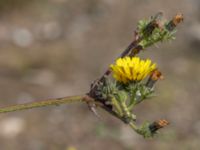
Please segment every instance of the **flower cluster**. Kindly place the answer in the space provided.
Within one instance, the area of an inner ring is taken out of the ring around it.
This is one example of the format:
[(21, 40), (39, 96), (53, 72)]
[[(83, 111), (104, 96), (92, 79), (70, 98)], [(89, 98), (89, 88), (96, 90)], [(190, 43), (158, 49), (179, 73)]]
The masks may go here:
[[(135, 32), (135, 39), (122, 53), (115, 63), (110, 65), (110, 66), (99, 80), (93, 84), (91, 89), (88, 95), (93, 98), (107, 111), (124, 122), (125, 123), (130, 125), (137, 133), (142, 135), (145, 137), (152, 137), (156, 134), (159, 129), (164, 127), (170, 123), (164, 119), (151, 123), (149, 122), (145, 122), (140, 126), (135, 125), (136, 120), (136, 116), (133, 112), (135, 106), (148, 99), (152, 97), (154, 93), (154, 88), (155, 84), (158, 80), (163, 79), (162, 73), (158, 69), (156, 63), (154, 63), (149, 59), (141, 59), (136, 56), (139, 52), (150, 46), (151, 46), (160, 42), (172, 40), (175, 38), (176, 27), (179, 23), (183, 21), (183, 14), (177, 14), (172, 20), (168, 21), (162, 19), (162, 13), (160, 12), (147, 21), (146, 19), (139, 21), (137, 29)], [(112, 78), (109, 76), (112, 72)]]

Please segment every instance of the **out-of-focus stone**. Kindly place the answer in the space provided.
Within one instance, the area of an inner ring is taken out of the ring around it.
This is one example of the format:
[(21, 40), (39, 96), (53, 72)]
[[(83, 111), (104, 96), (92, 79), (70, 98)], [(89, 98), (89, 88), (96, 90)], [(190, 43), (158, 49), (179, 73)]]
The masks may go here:
[(90, 19), (88, 19), (90, 18), (84, 15), (81, 16), (76, 18), (71, 22), (71, 24), (66, 33), (66, 36), (70, 42), (73, 47), (77, 48), (81, 48), (85, 43), (84, 44), (85, 40), (85, 36), (87, 36), (87, 34), (91, 29), (92, 28)]
[(12, 36), (13, 43), (20, 47), (26, 47), (30, 46), (33, 42), (33, 37), (32, 33), (27, 29), (25, 28), (17, 28), (13, 31)]
[(49, 22), (43, 23), (36, 25), (35, 32), (36, 30), (35, 34), (36, 38), (40, 40), (46, 40), (48, 41), (55, 40), (61, 37), (62, 35), (62, 29), (59, 23), (55, 21), (51, 21)]
[(10, 118), (5, 118), (0, 120), (0, 130), (1, 128), (0, 136), (7, 138), (14, 138), (20, 134), (21, 133), (22, 133), (25, 128), (26, 124), (24, 120), (20, 118), (14, 117), (8, 117)]
[(29, 76), (26, 76), (28, 77), (24, 80), (27, 82), (33, 84), (44, 86), (52, 86), (54, 83), (56, 79), (56, 77), (54, 73), (55, 72), (53, 72), (49, 70), (34, 70), (34, 72), (33, 70)]

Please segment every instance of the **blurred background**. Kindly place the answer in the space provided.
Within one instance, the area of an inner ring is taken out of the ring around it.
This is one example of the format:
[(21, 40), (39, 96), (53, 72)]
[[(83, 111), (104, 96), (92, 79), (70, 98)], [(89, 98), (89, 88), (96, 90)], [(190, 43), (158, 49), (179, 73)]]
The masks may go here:
[(156, 85), (156, 92), (157, 97), (142, 104), (137, 107), (134, 112), (138, 115), (138, 124), (146, 120), (152, 121), (164, 118), (171, 122), (170, 126), (163, 129), (159, 135), (152, 139), (144, 139), (139, 135), (134, 132), (127, 126), (104, 111), (99, 110), (102, 120), (99, 119), (90, 112), (85, 104), (73, 104), (56, 107), (49, 107), (4, 114), (0, 114), (0, 150), (100, 150), (104, 149), (115, 150), (134, 150), (138, 149), (143, 150), (149, 149), (156, 150), (200, 150), (200, 94), (199, 90), (200, 86), (200, 13), (199, 15), (200, 3), (198, 0), (174, 0), (162, 1), (156, 0), (152, 1), (148, 0), (42, 0), (0, 0), (0, 106), (40, 100), (49, 98), (83, 94), (89, 90), (90, 83), (101, 75), (107, 67), (132, 40), (138, 19), (148, 18), (158, 12), (163, 11), (166, 18), (170, 19), (178, 12), (182, 12), (185, 18), (184, 22), (178, 28), (177, 39), (174, 41), (158, 45), (158, 47), (152, 47), (139, 54), (143, 58), (150, 58), (157, 63), (166, 78)]

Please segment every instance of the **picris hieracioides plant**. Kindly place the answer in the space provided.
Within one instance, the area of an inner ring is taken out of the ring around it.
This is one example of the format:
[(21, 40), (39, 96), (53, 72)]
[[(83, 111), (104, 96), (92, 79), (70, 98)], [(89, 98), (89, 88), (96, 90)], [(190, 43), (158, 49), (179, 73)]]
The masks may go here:
[(157, 64), (153, 62), (149, 59), (142, 59), (136, 56), (139, 52), (144, 50), (148, 47), (154, 45), (158, 43), (175, 39), (176, 28), (179, 23), (183, 21), (183, 16), (180, 12), (169, 21), (162, 19), (162, 13), (160, 12), (154, 16), (149, 19), (140, 20), (134, 35), (134, 40), (130, 44), (121, 54), (114, 63), (110, 65), (103, 75), (96, 81), (92, 84), (89, 92), (81, 96), (77, 96), (65, 97), (34, 102), (4, 107), (0, 108), (0, 113), (10, 112), (19, 110), (28, 109), (45, 106), (65, 104), (78, 101), (86, 102), (91, 110), (98, 115), (95, 108), (99, 107), (102, 108), (125, 123), (129, 125), (139, 134), (145, 137), (152, 137), (156, 134), (159, 129), (169, 124), (167, 120), (163, 119), (157, 120), (152, 123), (146, 122), (139, 126), (136, 125), (136, 116), (133, 112), (134, 107), (152, 96), (154, 92), (155, 83), (159, 80), (163, 78), (163, 76)]

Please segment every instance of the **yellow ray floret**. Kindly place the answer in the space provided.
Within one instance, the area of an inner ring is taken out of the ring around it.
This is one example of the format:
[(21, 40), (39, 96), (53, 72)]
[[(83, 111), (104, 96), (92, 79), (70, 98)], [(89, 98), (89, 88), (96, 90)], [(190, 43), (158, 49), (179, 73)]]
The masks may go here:
[(151, 62), (151, 60), (150, 59), (142, 60), (138, 57), (132, 57), (132, 58), (127, 56), (127, 57), (117, 59), (114, 65), (110, 65), (110, 67), (113, 72), (113, 76), (117, 81), (121, 82), (126, 83), (130, 81), (140, 81), (142, 80), (149, 75), (152, 71), (156, 69), (156, 64)]

